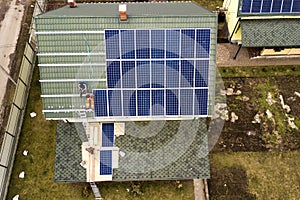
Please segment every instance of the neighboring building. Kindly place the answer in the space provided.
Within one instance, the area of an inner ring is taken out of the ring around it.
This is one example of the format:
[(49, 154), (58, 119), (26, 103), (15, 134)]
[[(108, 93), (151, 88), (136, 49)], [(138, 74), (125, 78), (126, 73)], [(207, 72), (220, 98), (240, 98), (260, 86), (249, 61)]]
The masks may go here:
[(191, 2), (129, 3), (125, 4), (109, 3), (90, 3), (66, 6), (35, 17), (38, 48), (38, 58), (43, 104), (43, 112), (47, 120), (65, 120), (57, 124), (57, 139), (55, 173), (55, 181), (113, 181), (209, 178), (209, 166), (207, 144), (206, 118), (213, 114), (216, 65), (217, 15)]
[(240, 45), (243, 47), (252, 47), (261, 49), (260, 55), (277, 55), (279, 54), (284, 55), (300, 55), (300, 0), (224, 0), (223, 7), (226, 14), (226, 18), (229, 34), (229, 41)]

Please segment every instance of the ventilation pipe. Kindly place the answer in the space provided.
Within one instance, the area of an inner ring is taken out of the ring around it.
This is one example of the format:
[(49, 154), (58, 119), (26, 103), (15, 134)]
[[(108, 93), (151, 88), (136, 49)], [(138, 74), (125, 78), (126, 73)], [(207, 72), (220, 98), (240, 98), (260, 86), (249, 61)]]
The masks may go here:
[(74, 8), (77, 7), (76, 1), (74, 0), (67, 0), (67, 2), (70, 7), (70, 8)]
[(120, 20), (123, 21), (127, 20), (127, 5), (125, 4), (120, 4), (119, 7)]

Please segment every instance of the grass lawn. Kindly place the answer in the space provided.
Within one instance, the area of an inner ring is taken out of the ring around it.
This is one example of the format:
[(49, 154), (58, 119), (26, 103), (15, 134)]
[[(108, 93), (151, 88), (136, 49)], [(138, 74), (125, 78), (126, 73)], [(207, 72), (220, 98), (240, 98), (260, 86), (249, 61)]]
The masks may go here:
[[(211, 162), (211, 166), (218, 170), (222, 170), (234, 167), (242, 169), (246, 171), (248, 182), (248, 192), (255, 195), (257, 199), (300, 199), (300, 195), (299, 191), (300, 187), (300, 173), (299, 169), (300, 165), (300, 152), (297, 151), (293, 152), (280, 153), (276, 152), (259, 152), (255, 153), (249, 152), (227, 153), (214, 153), (210, 155)], [(232, 177), (229, 176), (224, 179), (224, 183), (219, 183), (224, 187), (230, 188), (230, 184), (234, 183), (229, 181)], [(239, 184), (238, 180), (234, 184)]]
[[(81, 183), (54, 183), (54, 176), (55, 143), (56, 133), (56, 121), (46, 121), (42, 114), (42, 101), (40, 97), (40, 89), (38, 69), (36, 68), (34, 73), (26, 111), (15, 160), (7, 199), (11, 199), (14, 195), (19, 194), (22, 200), (49, 199), (62, 199), (66, 200), (83, 199), (93, 199), (92, 191), (88, 188), (89, 197), (83, 195), (84, 188), (89, 184)], [(193, 185), (193, 181), (184, 181), (182, 189), (178, 190), (177, 185), (175, 181), (157, 181), (153, 182), (140, 182), (138, 190), (135, 186), (137, 183), (128, 182), (122, 183), (100, 183), (100, 189), (103, 197), (108, 200), (138, 199), (161, 199), (184, 200), (194, 199)], [(19, 179), (18, 176), (21, 171), (25, 171), (25, 179)], [(30, 118), (29, 112), (36, 112), (38, 117)], [(29, 151), (28, 157), (23, 156), (22, 153), (25, 149)], [(134, 195), (137, 190), (142, 192), (142, 195)], [(126, 192), (128, 187), (131, 192)]]

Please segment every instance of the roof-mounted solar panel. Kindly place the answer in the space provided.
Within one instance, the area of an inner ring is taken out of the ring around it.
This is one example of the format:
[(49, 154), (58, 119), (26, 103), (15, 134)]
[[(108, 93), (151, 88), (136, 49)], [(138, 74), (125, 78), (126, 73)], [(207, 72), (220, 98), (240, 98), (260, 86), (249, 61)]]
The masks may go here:
[(294, 14), (300, 14), (300, 0), (241, 0), (240, 10), (240, 14), (253, 15), (258, 15), (256, 14), (265, 15)]
[[(140, 117), (149, 117), (153, 119), (157, 116), (189, 116), (191, 117), (208, 115), (209, 66), (210, 54), (210, 29), (202, 28), (200, 29), (164, 29), (142, 30), (105, 30), (107, 79), (107, 89), (94, 90), (95, 100), (95, 117), (114, 117), (112, 116), (127, 117), (131, 116)], [(98, 109), (97, 106), (103, 106)]]

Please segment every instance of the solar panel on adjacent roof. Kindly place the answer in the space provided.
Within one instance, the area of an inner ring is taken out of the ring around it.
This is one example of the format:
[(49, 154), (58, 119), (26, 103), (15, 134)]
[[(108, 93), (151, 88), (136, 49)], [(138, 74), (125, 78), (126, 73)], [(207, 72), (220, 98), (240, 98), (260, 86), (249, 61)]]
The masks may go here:
[(102, 147), (113, 147), (114, 143), (114, 123), (109, 123), (105, 124), (102, 124)]
[(242, 0), (242, 3), (240, 8), (241, 14), (285, 14), (300, 13), (300, 0)]
[(101, 150), (100, 153), (100, 175), (112, 175), (112, 150)]
[(95, 100), (95, 117), (124, 116), (207, 116), (208, 112), (208, 83), (210, 51), (210, 29), (170, 29), (162, 30), (157, 29), (153, 30), (105, 30), (107, 77), (107, 89), (103, 90), (94, 90)]

